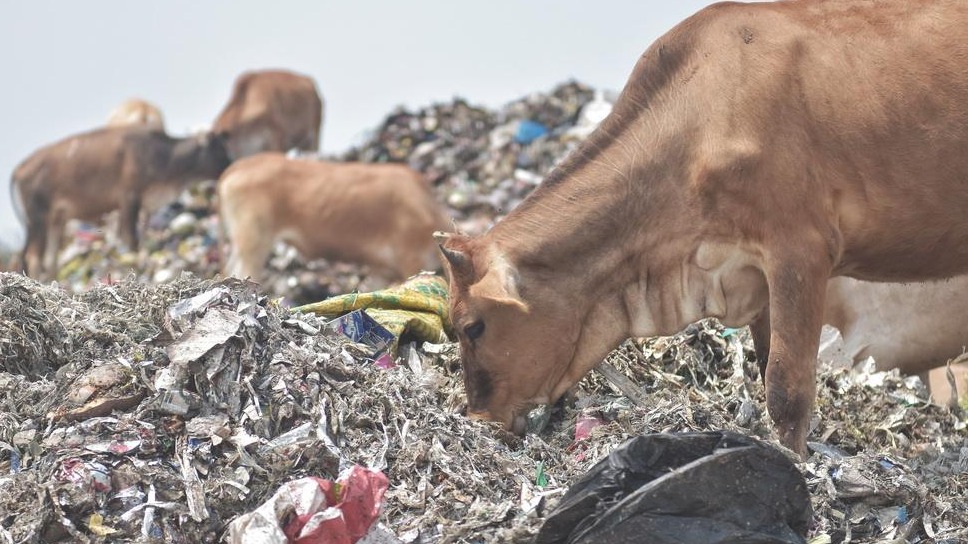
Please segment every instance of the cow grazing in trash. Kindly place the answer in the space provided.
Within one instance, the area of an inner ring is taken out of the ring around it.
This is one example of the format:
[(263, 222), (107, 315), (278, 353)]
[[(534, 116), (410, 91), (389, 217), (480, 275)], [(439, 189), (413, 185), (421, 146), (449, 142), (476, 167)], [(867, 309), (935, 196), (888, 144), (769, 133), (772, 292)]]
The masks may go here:
[(816, 395), (815, 364), (828, 278), (836, 276), (895, 282), (937, 279), (968, 272), (968, 123), (968, 3), (949, 0), (924, 4), (896, 0), (873, 3), (814, 1), (712, 5), (681, 23), (651, 46), (638, 61), (610, 116), (517, 208), (480, 238), (441, 234), (441, 249), (448, 263), (453, 321), (461, 346), (469, 415), (499, 420), (514, 431), (524, 431), (526, 408), (558, 399), (627, 336), (669, 335), (704, 317), (716, 317), (729, 327), (750, 324), (769, 360), (764, 369), (767, 407), (781, 442), (803, 456)]
[(237, 161), (223, 174), (218, 187), (220, 213), (231, 248), (225, 268), (226, 274), (262, 280), (265, 263), (276, 240), (291, 244), (306, 259), (322, 258), (370, 266), (387, 280), (401, 280), (422, 270), (434, 270), (442, 267), (432, 233), (450, 224), (427, 184), (419, 173), (403, 165), (393, 164), (341, 163), (288, 158), (280, 153), (265, 153)]
[(323, 102), (314, 81), (307, 76), (281, 70), (247, 71), (236, 78), (230, 99), (215, 121), (212, 130), (225, 137), (230, 157), (234, 160), (259, 153), (272, 151), (285, 152), (293, 149), (309, 152), (318, 152), (323, 114)]
[(136, 249), (139, 212), (144, 199), (157, 193), (175, 194), (192, 182), (217, 178), (230, 162), (219, 137), (203, 134), (182, 138), (173, 138), (160, 131), (136, 125), (100, 129), (72, 136), (40, 149), (17, 166), (12, 177), (11, 190), (15, 207), (26, 226), (27, 238), (20, 261), (28, 274), (42, 278), (54, 273), (65, 225), (72, 219), (97, 223), (105, 213), (119, 209), (119, 238), (131, 249)]
[[(968, 311), (968, 275), (941, 281), (909, 284), (865, 282), (846, 277), (832, 278), (827, 287), (824, 323), (836, 327), (843, 336), (845, 354), (855, 363), (874, 357), (877, 370), (898, 369), (902, 374), (917, 375), (929, 386), (934, 402), (944, 405), (950, 403), (953, 391), (944, 376), (946, 362), (957, 359), (968, 350), (968, 327), (965, 322)], [(957, 392), (965, 393), (966, 365), (954, 365), (952, 370), (956, 377)], [(765, 360), (766, 354), (755, 341), (759, 360)]]
[(157, 130), (164, 130), (164, 126), (162, 114), (158, 107), (149, 102), (142, 99), (134, 98), (124, 101), (113, 110), (109, 115), (106, 126), (113, 127), (133, 125), (142, 125)]

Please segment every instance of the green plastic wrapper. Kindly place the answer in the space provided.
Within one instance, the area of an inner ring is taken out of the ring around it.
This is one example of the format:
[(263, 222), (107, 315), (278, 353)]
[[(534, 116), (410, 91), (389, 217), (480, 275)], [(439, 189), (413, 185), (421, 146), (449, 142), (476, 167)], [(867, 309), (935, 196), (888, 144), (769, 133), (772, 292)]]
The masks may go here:
[(358, 309), (364, 309), (367, 314), (393, 334), (396, 339), (389, 351), (395, 354), (401, 337), (408, 335), (420, 341), (437, 342), (446, 341), (449, 328), (449, 307), (447, 297), (447, 284), (445, 279), (434, 274), (422, 273), (409, 278), (403, 284), (379, 291), (341, 295), (318, 302), (296, 307), (294, 311), (326, 316), (338, 317)]

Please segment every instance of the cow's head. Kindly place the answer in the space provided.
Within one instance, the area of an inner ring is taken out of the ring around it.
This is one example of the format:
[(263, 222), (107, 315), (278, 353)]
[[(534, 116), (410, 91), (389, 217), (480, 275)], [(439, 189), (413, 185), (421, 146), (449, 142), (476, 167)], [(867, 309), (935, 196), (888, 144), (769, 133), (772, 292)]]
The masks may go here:
[(553, 402), (578, 379), (569, 371), (574, 356), (580, 328), (577, 314), (566, 296), (554, 292), (538, 277), (524, 277), (499, 249), (481, 238), (473, 239), (464, 236), (437, 233), (437, 237), (444, 260), (450, 285), (451, 319), (460, 344), (469, 417), (499, 420), (509, 429), (519, 434), (526, 430), (526, 412), (530, 405)]
[(201, 131), (178, 142), (173, 152), (173, 161), (180, 169), (192, 172), (197, 179), (217, 179), (231, 163), (224, 136), (210, 131)]

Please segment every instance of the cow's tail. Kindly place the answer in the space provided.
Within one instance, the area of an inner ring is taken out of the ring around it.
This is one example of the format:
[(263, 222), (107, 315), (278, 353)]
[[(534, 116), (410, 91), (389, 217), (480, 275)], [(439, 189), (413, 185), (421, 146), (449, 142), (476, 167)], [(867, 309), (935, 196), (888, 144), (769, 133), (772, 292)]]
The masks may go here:
[(17, 176), (18, 168), (11, 177), (10, 182), (10, 200), (15, 216), (23, 228), (27, 239), (22, 250), (14, 254), (11, 260), (7, 264), (7, 269), (13, 271), (22, 271), (26, 274), (26, 253), (28, 248), (30, 224), (28, 224), (29, 218), (27, 217), (21, 185), (23, 180)]
[(15, 215), (22, 226), (26, 228), (27, 224), (27, 220), (23, 200), (23, 196), (19, 188), (18, 178), (15, 175), (11, 177), (10, 184), (10, 199)]

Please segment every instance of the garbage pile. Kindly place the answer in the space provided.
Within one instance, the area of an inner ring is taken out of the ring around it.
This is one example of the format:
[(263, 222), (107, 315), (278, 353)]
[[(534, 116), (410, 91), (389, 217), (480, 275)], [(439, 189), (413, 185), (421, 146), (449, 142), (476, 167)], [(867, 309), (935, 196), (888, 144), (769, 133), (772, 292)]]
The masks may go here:
[[(289, 535), (341, 518), (359, 534), (359, 519), (337, 507), (354, 501), (328, 497), (335, 483), (367, 470), (364, 493), (380, 512), (360, 542), (417, 543), (530, 542), (568, 487), (629, 438), (646, 433), (723, 430), (770, 439), (772, 432), (748, 334), (704, 320), (676, 336), (626, 342), (578, 386), (569, 401), (532, 415), (533, 431), (520, 438), (492, 424), (470, 421), (462, 415), (464, 398), (456, 343), (405, 343), (392, 354), (393, 364), (377, 364), (378, 354), (370, 346), (354, 343), (312, 313), (295, 313), (238, 280), (213, 281), (182, 274), (165, 283), (149, 285), (132, 276), (76, 294), (5, 272), (0, 275), (0, 542), (133, 542), (264, 541), (245, 531), (267, 526), (252, 521), (254, 511), (271, 518), (275, 505), (310, 496), (279, 531)], [(809, 528), (810, 542), (964, 542), (968, 537), (968, 438), (963, 414), (928, 404), (922, 384), (895, 374), (823, 368), (818, 376), (819, 407), (812, 458), (799, 466), (807, 479), (814, 515)], [(681, 489), (681, 494), (704, 493), (705, 489)], [(299, 495), (279, 493), (298, 485)]]
[[(546, 93), (534, 93), (495, 111), (475, 106), (460, 98), (413, 111), (402, 109), (393, 112), (363, 144), (332, 160), (406, 163), (425, 174), (460, 229), (469, 234), (481, 233), (514, 207), (538, 185), (548, 171), (578, 145), (581, 140), (607, 114), (611, 106), (604, 93), (577, 82), (567, 82)], [(109, 282), (135, 272), (143, 281), (165, 282), (185, 271), (208, 278), (217, 276), (225, 251), (220, 245), (220, 227), (215, 209), (215, 183), (206, 181), (183, 193), (175, 203), (149, 215), (140, 252), (124, 253), (115, 237), (117, 218), (110, 216), (105, 226), (76, 226), (71, 244), (63, 253), (58, 280), (78, 290), (100, 282)], [(365, 267), (320, 261), (305, 262), (293, 249), (280, 244), (270, 261), (265, 290), (296, 304), (312, 302), (333, 295), (379, 286)]]
[(431, 179), (441, 200), (449, 205), (458, 224), (468, 234), (478, 234), (512, 209), (539, 184), (547, 172), (576, 147), (612, 108), (604, 94), (576, 81), (561, 84), (547, 94), (536, 93), (509, 104), (497, 112), (470, 105), (459, 98), (450, 103), (438, 104), (412, 112), (402, 108), (390, 115), (368, 141), (344, 155), (342, 159), (368, 162), (405, 162)]
[[(0, 273), (0, 543), (29, 541), (130, 542), (259, 541), (267, 535), (318, 535), (320, 526), (343, 520), (363, 542), (412, 543), (530, 542), (570, 485), (630, 438), (647, 433), (726, 430), (765, 439), (774, 438), (747, 333), (704, 321), (673, 337), (625, 342), (560, 405), (531, 413), (529, 433), (522, 438), (465, 417), (458, 347), (448, 342), (390, 342), (392, 353), (347, 339), (328, 318), (294, 311), (289, 305), (317, 301), (334, 294), (370, 290), (367, 269), (322, 261), (305, 262), (282, 245), (270, 260), (271, 280), (264, 286), (218, 277), (222, 255), (212, 182), (187, 190), (175, 204), (151, 214), (139, 252), (121, 252), (110, 220), (105, 227), (78, 226), (63, 257), (58, 284), (42, 285), (17, 275)], [(825, 364), (818, 376), (819, 399), (810, 460), (797, 465), (805, 475), (813, 508), (809, 542), (962, 542), (968, 540), (968, 436), (963, 413), (930, 405), (919, 380)], [(393, 113), (364, 144), (337, 159), (406, 162), (426, 174), (464, 232), (478, 234), (516, 206), (611, 108), (607, 95), (571, 81), (545, 94), (533, 94), (494, 112), (461, 100)], [(353, 488), (363, 468), (376, 521), (368, 505), (362, 517), (342, 508), (352, 497), (333, 492)]]

